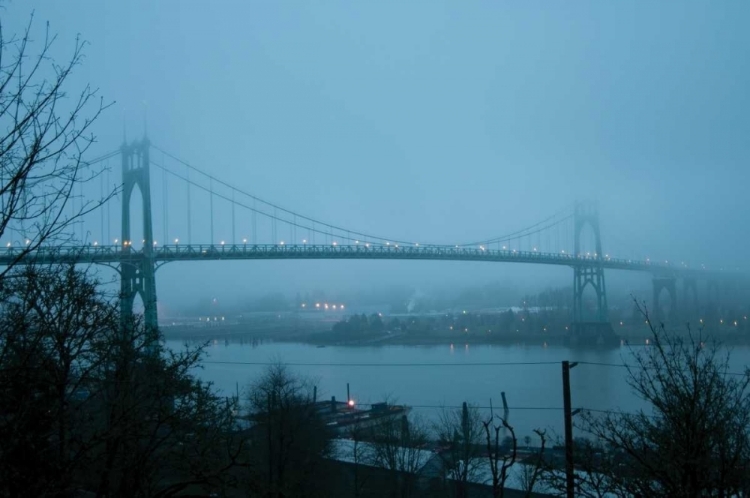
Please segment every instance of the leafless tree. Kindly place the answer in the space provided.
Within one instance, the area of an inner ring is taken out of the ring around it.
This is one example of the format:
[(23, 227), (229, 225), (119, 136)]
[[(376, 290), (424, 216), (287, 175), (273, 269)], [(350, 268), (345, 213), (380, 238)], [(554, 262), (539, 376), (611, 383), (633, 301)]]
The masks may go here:
[(405, 498), (415, 495), (415, 486), (422, 470), (428, 459), (425, 447), (428, 441), (428, 433), (420, 417), (409, 417), (405, 415), (384, 417), (372, 428), (372, 465), (389, 470), (391, 480), (391, 494)]
[(479, 411), (476, 407), (463, 403), (461, 410), (443, 410), (433, 428), (440, 447), (439, 455), (443, 476), (455, 496), (463, 498), (467, 496), (469, 483), (477, 476), (483, 454), (483, 441), (484, 429)]
[(360, 424), (353, 424), (347, 432), (349, 438), (352, 442), (352, 452), (351, 454), (353, 466), (353, 494), (355, 498), (361, 496), (363, 489), (369, 479), (369, 475), (362, 472), (362, 466), (369, 464), (372, 460), (372, 451), (370, 445), (365, 441), (369, 431)]
[[(47, 24), (39, 43), (34, 43), (33, 14), (24, 32), (19, 35), (6, 35), (0, 23), (0, 236), (18, 238), (19, 247), (12, 247), (15, 263), (44, 244), (66, 242), (72, 237), (71, 226), (84, 215), (101, 205), (107, 198), (89, 202), (80, 201), (74, 209), (66, 209), (74, 195), (74, 186), (94, 178), (97, 170), (88, 167), (82, 158), (95, 139), (90, 128), (106, 107), (96, 90), (87, 85), (74, 94), (68, 95), (67, 86), (72, 73), (83, 61), (85, 42), (76, 37), (68, 59), (61, 65), (50, 57), (56, 39)], [(0, 270), (0, 278), (12, 268), (12, 264)]]
[[(488, 463), (491, 476), (491, 485), (494, 498), (502, 498), (504, 495), (504, 491), (509, 469), (515, 464), (518, 454), (517, 449), (517, 440), (513, 427), (508, 423), (506, 419), (495, 415), (491, 412), (490, 417), (482, 422), (484, 433)], [(509, 432), (510, 446), (507, 451), (501, 447), (501, 438), (500, 434), (503, 429)]]
[(107, 372), (103, 379), (106, 389), (101, 397), (102, 412), (101, 445), (93, 472), (96, 477), (96, 491), (99, 496), (143, 496), (166, 497), (182, 494), (189, 490), (205, 493), (216, 492), (231, 486), (232, 475), (228, 472), (240, 461), (244, 441), (235, 431), (236, 401), (215, 395), (210, 386), (192, 376), (192, 371), (199, 366), (203, 348), (190, 348), (177, 352), (164, 349), (153, 343), (151, 334), (140, 322), (135, 325), (118, 329)]
[(593, 466), (592, 472), (603, 473), (620, 494), (648, 496), (737, 496), (747, 491), (750, 468), (750, 371), (738, 374), (730, 371), (729, 353), (705, 337), (701, 329), (696, 333), (688, 327), (685, 334), (674, 333), (652, 323), (644, 306), (636, 303), (651, 331), (652, 345), (632, 353), (632, 359), (627, 364), (627, 379), (632, 390), (650, 405), (651, 410), (634, 413), (584, 414), (582, 428), (619, 460), (615, 466)]
[[(532, 496), (538, 484), (542, 479), (543, 474), (546, 468), (544, 457), (547, 442), (546, 431), (535, 429), (534, 432), (539, 438), (540, 442), (540, 447), (536, 453), (525, 460), (520, 468), (520, 481), (522, 485), (522, 489), (527, 497)], [(529, 446), (531, 439), (529, 436), (525, 436), (526, 446)]]
[(71, 267), (39, 268), (28, 266), (4, 279), (0, 291), (0, 430), (0, 472), (4, 477), (0, 482), (0, 495), (65, 493), (73, 488), (73, 477), (90, 462), (92, 443), (89, 428), (91, 413), (96, 407), (91, 393), (99, 388), (94, 383), (103, 367), (106, 338), (117, 327), (119, 315), (112, 306), (103, 306), (95, 282), (87, 280), (84, 274)]
[(154, 351), (140, 323), (122, 330), (117, 300), (109, 298), (86, 272), (70, 266), (38, 267), (26, 265), (6, 276), (0, 289), (0, 441), (0, 496), (69, 496), (77, 490), (90, 490), (106, 496), (171, 496), (191, 487), (208, 492), (225, 486), (226, 470), (233, 465), (241, 447), (233, 431), (232, 403), (214, 395), (209, 387), (190, 375), (200, 359), (201, 348), (180, 352)]
[(327, 458), (331, 452), (331, 435), (317, 410), (313, 395), (313, 382), (291, 373), (283, 363), (272, 364), (249, 388), (248, 398), (249, 418), (254, 424), (250, 435), (251, 447), (247, 453), (250, 491), (265, 496), (327, 496), (329, 481), (326, 477), (328, 470)]

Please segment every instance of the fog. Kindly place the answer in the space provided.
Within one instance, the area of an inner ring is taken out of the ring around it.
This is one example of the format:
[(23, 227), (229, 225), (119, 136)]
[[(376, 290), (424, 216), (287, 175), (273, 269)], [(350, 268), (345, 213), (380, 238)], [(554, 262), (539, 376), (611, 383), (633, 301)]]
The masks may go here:
[[(745, 2), (570, 2), (177, 2), (136, 0), (127, 2), (55, 1), (4, 2), (0, 12), (4, 32), (23, 31), (33, 10), (39, 38), (46, 20), (59, 38), (53, 55), (65, 58), (77, 34), (89, 42), (84, 62), (70, 78), (71, 90), (90, 83), (111, 106), (95, 124), (98, 142), (89, 152), (94, 157), (147, 134), (152, 143), (235, 186), (294, 211), (341, 226), (400, 239), (445, 244), (481, 240), (531, 225), (581, 198), (599, 201), (604, 249), (613, 255), (747, 268), (750, 155), (750, 66), (750, 6)], [(320, 290), (339, 295), (401, 286), (423, 292), (506, 282), (523, 292), (573, 284), (569, 268), (455, 262), (365, 261), (222, 261), (209, 263), (170, 263), (157, 271), (157, 296), (167, 306), (184, 306), (205, 299)], [(175, 189), (164, 203), (160, 172), (153, 171), (154, 236), (187, 239), (183, 192)], [(214, 241), (209, 240), (207, 197), (193, 194), (192, 242), (213, 243), (232, 237), (229, 209), (218, 204)], [(647, 287), (649, 277), (609, 272), (608, 284), (624, 293)], [(119, 234), (119, 206), (113, 206), (106, 232)], [(90, 239), (102, 236), (97, 214), (85, 229)], [(117, 183), (119, 163), (113, 159), (107, 185)], [(238, 217), (237, 239), (248, 222)], [(166, 228), (162, 208), (166, 203), (170, 213)], [(152, 160), (168, 161), (154, 150)]]

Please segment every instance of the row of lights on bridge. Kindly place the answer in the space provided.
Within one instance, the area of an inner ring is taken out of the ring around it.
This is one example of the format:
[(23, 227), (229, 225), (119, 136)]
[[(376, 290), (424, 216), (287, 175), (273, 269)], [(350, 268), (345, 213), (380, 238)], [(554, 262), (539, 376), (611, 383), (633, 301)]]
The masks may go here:
[[(345, 308), (344, 304), (333, 304), (329, 305), (328, 303), (315, 303), (314, 306), (315, 309), (322, 309), (326, 310), (330, 309), (335, 310), (344, 310)], [(302, 303), (301, 308), (305, 309), (308, 307), (306, 303)], [(310, 308), (314, 307), (311, 304)]]
[[(125, 240), (121, 243), (125, 247), (132, 247), (132, 241)], [(487, 248), (480, 244), (479, 249), (486, 252)], [(338, 241), (333, 241), (331, 246), (338, 247)], [(241, 243), (247, 244), (249, 239), (243, 238)], [(30, 246), (31, 240), (26, 238), (25, 244)], [(92, 246), (99, 246), (98, 241), (93, 241)], [(684, 261), (679, 264), (684, 267), (689, 267)], [(174, 241), (175, 246), (179, 244), (179, 240), (177, 237)], [(279, 241), (280, 246), (286, 245), (286, 241)], [(219, 242), (222, 247), (227, 243), (223, 240)], [(8, 242), (5, 246), (9, 248), (12, 247), (12, 243)], [(609, 255), (605, 253), (604, 258), (610, 260), (611, 259)], [(368, 248), (370, 247), (370, 243), (365, 242), (364, 246)], [(302, 243), (306, 245), (308, 243), (307, 239), (303, 239)], [(114, 239), (115, 246), (119, 243), (119, 239)], [(531, 252), (538, 252), (538, 248), (534, 247)], [(592, 257), (591, 253), (587, 252), (585, 257)], [(651, 263), (650, 258), (646, 258), (645, 263)], [(508, 250), (507, 246), (503, 245), (501, 249)], [(388, 247), (392, 244), (386, 241), (385, 245)], [(517, 253), (517, 249), (511, 249), (512, 253)], [(154, 246), (158, 245), (158, 241), (153, 241)], [(394, 244), (394, 248), (399, 248), (399, 244)], [(561, 254), (566, 254), (566, 250), (561, 250)], [(701, 264), (701, 268), (706, 269), (705, 264)], [(356, 239), (355, 244), (359, 245), (360, 241)], [(419, 243), (415, 243), (414, 246), (419, 248)], [(598, 257), (597, 253), (593, 253), (594, 258)], [(665, 260), (665, 264), (669, 264), (669, 260)], [(145, 238), (141, 242), (146, 243)], [(454, 247), (459, 248), (459, 244)], [(628, 260), (629, 264), (632, 260)]]

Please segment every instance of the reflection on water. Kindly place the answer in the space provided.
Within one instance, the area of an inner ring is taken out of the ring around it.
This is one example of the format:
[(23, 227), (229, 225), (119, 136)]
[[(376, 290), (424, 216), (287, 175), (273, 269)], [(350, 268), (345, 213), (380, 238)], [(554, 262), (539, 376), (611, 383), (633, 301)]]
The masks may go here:
[[(204, 368), (196, 372), (201, 378), (211, 381), (226, 395), (234, 394), (238, 386), (240, 391), (263, 371), (264, 366), (250, 363), (281, 361), (292, 364), (301, 363), (306, 365), (292, 366), (293, 370), (316, 380), (320, 397), (346, 398), (346, 384), (350, 383), (352, 398), (361, 403), (378, 402), (387, 397), (415, 407), (414, 411), (429, 419), (434, 417), (440, 410), (434, 407), (459, 405), (464, 401), (481, 406), (493, 406), (502, 409), (501, 392), (505, 391), (510, 408), (510, 420), (519, 436), (531, 435), (534, 428), (545, 428), (562, 435), (562, 405), (561, 360), (609, 364), (621, 364), (630, 358), (632, 348), (626, 345), (613, 349), (579, 349), (550, 345), (479, 345), (457, 344), (434, 346), (396, 346), (358, 347), (330, 346), (322, 348), (306, 344), (265, 342), (251, 339), (238, 342), (221, 340), (210, 341)], [(633, 410), (646, 407), (630, 390), (625, 379), (625, 369), (617, 366), (579, 364), (571, 370), (572, 407), (602, 410)], [(750, 347), (735, 347), (732, 352), (732, 369), (741, 372), (750, 360)], [(184, 343), (176, 340), (166, 342), (170, 348), (179, 349)], [(401, 366), (377, 366), (384, 363), (408, 364)], [(249, 364), (224, 364), (211, 362), (245, 362)], [(492, 363), (516, 363), (516, 365), (492, 365)]]

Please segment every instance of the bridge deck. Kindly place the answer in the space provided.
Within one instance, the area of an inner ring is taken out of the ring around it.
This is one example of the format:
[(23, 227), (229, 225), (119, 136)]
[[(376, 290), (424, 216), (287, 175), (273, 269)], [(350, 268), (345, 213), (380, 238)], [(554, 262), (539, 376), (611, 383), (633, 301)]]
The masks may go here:
[[(27, 254), (18, 262), (23, 263), (91, 263), (114, 264), (139, 261), (148, 256), (158, 263), (181, 261), (251, 260), (300, 259), (434, 260), (439, 261), (472, 261), (541, 264), (574, 267), (601, 267), (608, 269), (649, 272), (658, 275), (695, 278), (708, 278), (728, 273), (711, 270), (691, 268), (685, 265), (613, 258), (606, 256), (582, 255), (576, 256), (565, 253), (551, 253), (459, 247), (443, 245), (413, 246), (352, 244), (354, 245), (270, 244), (257, 245), (249, 244), (181, 245), (155, 246), (149, 251), (116, 245), (100, 246), (68, 246), (38, 249)], [(0, 265), (6, 266), (15, 263), (24, 251), (19, 248), (7, 248), (0, 251)]]

